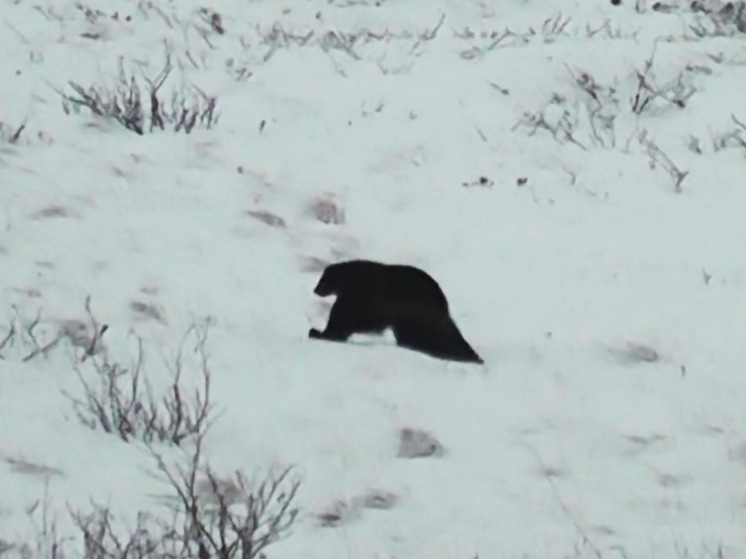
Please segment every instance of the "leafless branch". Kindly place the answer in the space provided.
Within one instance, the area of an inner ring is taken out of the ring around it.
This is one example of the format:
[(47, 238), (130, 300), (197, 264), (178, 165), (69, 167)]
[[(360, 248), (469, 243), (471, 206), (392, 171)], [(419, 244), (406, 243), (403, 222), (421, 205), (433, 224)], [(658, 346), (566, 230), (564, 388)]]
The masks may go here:
[(16, 334), (16, 328), (14, 322), (10, 322), (8, 332), (4, 338), (0, 342), (0, 359), (4, 359), (1, 352)]
[(161, 474), (165, 477), (176, 499), (170, 506), (175, 515), (181, 519), (180, 541), (193, 557), (216, 557), (220, 559), (230, 559), (234, 558), (251, 559), (260, 557), (266, 547), (287, 535), (299, 511), (293, 504), (301, 483), (299, 479), (290, 480), (292, 467), (285, 468), (278, 474), (269, 473), (259, 484), (252, 484), (243, 472), (237, 470), (231, 478), (220, 478), (201, 458), (202, 436), (198, 436), (186, 466), (169, 466), (162, 457), (151, 448), (151, 453)]
[[(108, 356), (97, 357), (92, 349), (85, 354), (93, 373), (93, 380), (89, 380), (90, 374), (84, 374), (79, 364), (74, 365), (83, 390), (82, 398), (73, 397), (66, 393), (82, 423), (92, 428), (101, 427), (105, 432), (117, 435), (126, 442), (136, 438), (148, 442), (154, 441), (169, 442), (178, 446), (186, 439), (204, 433), (211, 425), (213, 408), (210, 399), (210, 384), (211, 376), (205, 346), (207, 331), (192, 327), (187, 334), (196, 332), (197, 340), (196, 351), (198, 355), (202, 386), (194, 389), (193, 394), (186, 393), (182, 376), (184, 369), (180, 348), (172, 374), (172, 380), (165, 395), (157, 398), (144, 371), (144, 355), (142, 341), (138, 336), (135, 362), (129, 368), (109, 360)], [(103, 326), (94, 340), (98, 339), (107, 330)], [(95, 329), (98, 323), (92, 318)], [(95, 340), (90, 347), (95, 348)]]
[(680, 170), (676, 164), (671, 159), (649, 136), (647, 130), (643, 128), (638, 137), (639, 142), (645, 147), (649, 156), (654, 164), (660, 164), (671, 176), (674, 181), (674, 190), (677, 194), (682, 192), (682, 184), (685, 178), (688, 176), (689, 172)]

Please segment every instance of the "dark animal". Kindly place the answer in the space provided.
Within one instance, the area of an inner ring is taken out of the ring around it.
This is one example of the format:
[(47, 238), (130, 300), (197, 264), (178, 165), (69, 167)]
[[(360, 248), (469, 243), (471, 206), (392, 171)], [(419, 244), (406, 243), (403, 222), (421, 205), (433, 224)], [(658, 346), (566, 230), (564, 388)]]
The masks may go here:
[(339, 341), (346, 341), (354, 333), (382, 333), (388, 328), (392, 329), (398, 345), (442, 359), (480, 363), (484, 362), (463, 337), (450, 315), (447, 300), (437, 282), (425, 272), (415, 267), (404, 265), (390, 265), (364, 260), (354, 260), (330, 265), (326, 267), (314, 291), (318, 296), (336, 295), (325, 330), (310, 329), (309, 338)]

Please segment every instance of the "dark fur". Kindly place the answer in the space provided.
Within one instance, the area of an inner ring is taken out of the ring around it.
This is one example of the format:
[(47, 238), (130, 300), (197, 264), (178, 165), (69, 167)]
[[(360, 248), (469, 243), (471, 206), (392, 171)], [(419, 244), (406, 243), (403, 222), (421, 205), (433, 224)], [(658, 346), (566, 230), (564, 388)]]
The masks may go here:
[(319, 296), (337, 295), (337, 299), (332, 307), (326, 329), (322, 332), (316, 329), (309, 330), (309, 338), (344, 341), (356, 333), (383, 333), (388, 327), (393, 330), (398, 345), (443, 359), (482, 363), (483, 361), (463, 337), (450, 316), (447, 299), (436, 281), (425, 272), (415, 267), (403, 265), (390, 265), (364, 260), (356, 260), (329, 265), (324, 271), (314, 291)]

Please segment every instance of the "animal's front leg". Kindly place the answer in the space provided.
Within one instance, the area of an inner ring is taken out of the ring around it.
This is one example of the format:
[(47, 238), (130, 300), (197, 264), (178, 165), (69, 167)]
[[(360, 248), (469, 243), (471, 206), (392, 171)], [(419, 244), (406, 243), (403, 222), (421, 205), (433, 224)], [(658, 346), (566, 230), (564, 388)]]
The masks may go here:
[(353, 318), (354, 312), (354, 308), (347, 302), (338, 298), (332, 307), (326, 327), (323, 332), (313, 328), (309, 330), (309, 338), (316, 339), (322, 339), (334, 341), (346, 341), (356, 330)]
[(314, 339), (321, 339), (331, 341), (339, 341), (341, 342), (346, 341), (351, 334), (334, 330), (330, 331), (328, 327), (324, 332), (314, 328), (309, 329), (309, 338)]

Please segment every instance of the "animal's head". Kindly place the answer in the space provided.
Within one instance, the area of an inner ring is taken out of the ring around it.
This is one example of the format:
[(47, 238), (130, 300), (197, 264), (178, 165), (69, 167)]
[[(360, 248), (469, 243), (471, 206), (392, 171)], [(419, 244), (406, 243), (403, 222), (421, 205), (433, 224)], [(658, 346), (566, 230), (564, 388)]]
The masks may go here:
[(351, 260), (332, 264), (326, 267), (314, 291), (315, 294), (324, 297), (331, 295), (337, 295), (359, 293), (369, 287), (371, 272), (375, 278), (375, 272), (384, 265), (366, 260)]
[(314, 293), (319, 296), (324, 297), (336, 294), (340, 284), (339, 283), (340, 270), (338, 264), (333, 264), (326, 267), (321, 277), (314, 290)]

